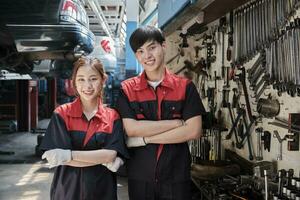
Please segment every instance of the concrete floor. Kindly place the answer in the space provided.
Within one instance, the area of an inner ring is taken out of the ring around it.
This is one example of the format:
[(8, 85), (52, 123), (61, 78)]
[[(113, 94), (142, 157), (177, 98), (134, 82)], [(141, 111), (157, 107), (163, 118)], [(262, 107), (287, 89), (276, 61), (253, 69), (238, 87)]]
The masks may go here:
[[(35, 147), (37, 144), (37, 134), (25, 132), (17, 132), (19, 133), (3, 134), (0, 133), (0, 200), (45, 200), (50, 199), (49, 193), (53, 175), (53, 169), (48, 168), (44, 161), (41, 161), (40, 157), (35, 156)], [(118, 200), (128, 200), (127, 187), (127, 179), (123, 177), (118, 177)]]
[[(43, 163), (40, 162), (32, 164), (0, 164), (0, 199), (5, 200), (45, 200), (49, 199), (49, 192), (52, 179), (53, 175), (53, 169), (48, 169)], [(118, 200), (128, 200), (127, 189), (127, 182), (126, 178), (122, 177), (118, 177)]]

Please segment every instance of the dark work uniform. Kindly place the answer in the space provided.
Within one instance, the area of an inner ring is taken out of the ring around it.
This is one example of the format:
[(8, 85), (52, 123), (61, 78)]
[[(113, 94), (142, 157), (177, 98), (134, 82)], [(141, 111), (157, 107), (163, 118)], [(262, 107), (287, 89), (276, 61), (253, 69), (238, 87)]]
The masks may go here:
[[(182, 143), (160, 145), (158, 144), (148, 144), (142, 147), (129, 148), (130, 159), (127, 163), (128, 169), (128, 182), (129, 196), (130, 200), (187, 200), (191, 199), (190, 186), (190, 172), (191, 158), (187, 142)], [(205, 110), (194, 84), (190, 80), (171, 74), (167, 69), (164, 78), (155, 91), (147, 82), (145, 72), (138, 76), (122, 82), (122, 88), (117, 108), (122, 118), (130, 118), (140, 120), (160, 120), (182, 119), (187, 120), (193, 117), (204, 114)]]
[[(98, 111), (92, 119), (88, 121), (83, 114), (79, 97), (74, 102), (62, 105), (55, 110), (41, 145), (41, 149), (47, 150), (56, 148), (76, 150), (87, 150), (108, 149), (117, 151), (118, 156), (122, 158), (128, 158), (128, 155), (124, 141), (124, 135), (121, 121), (116, 111), (100, 104)], [(116, 176), (104, 166), (100, 164), (95, 166), (85, 167), (75, 167), (63, 165), (56, 167), (50, 193), (51, 197), (51, 200), (117, 200), (117, 191)]]

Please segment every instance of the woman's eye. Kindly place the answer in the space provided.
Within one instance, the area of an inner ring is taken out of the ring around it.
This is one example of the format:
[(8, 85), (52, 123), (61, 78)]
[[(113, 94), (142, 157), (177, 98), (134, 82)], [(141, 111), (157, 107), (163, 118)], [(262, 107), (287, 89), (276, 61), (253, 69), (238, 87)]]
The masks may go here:
[(81, 78), (79, 79), (77, 79), (77, 81), (82, 82), (85, 80)]
[(90, 80), (95, 81), (99, 80), (97, 79), (99, 78), (93, 78)]

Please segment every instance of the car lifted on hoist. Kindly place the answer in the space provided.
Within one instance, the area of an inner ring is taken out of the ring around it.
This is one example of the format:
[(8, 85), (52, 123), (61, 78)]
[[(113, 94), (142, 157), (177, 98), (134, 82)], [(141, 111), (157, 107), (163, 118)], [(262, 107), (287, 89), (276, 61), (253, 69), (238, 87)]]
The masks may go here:
[[(78, 0), (10, 0), (0, 2), (0, 70), (6, 70), (19, 73), (31, 73), (33, 69), (34, 65), (38, 65), (43, 60), (57, 61), (58, 60), (65, 60), (74, 61), (79, 55), (92, 53), (94, 42), (94, 35), (89, 29), (88, 18), (82, 1)], [(55, 62), (50, 64), (55, 67)]]

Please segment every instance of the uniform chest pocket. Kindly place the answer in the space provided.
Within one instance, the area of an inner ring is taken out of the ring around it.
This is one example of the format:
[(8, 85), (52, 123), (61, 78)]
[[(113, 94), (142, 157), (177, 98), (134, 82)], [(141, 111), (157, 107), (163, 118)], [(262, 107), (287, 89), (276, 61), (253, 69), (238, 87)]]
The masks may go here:
[(165, 114), (163, 114), (166, 118), (167, 119), (181, 119), (182, 117), (182, 102), (165, 102), (163, 108), (164, 108), (163, 113)]
[(144, 110), (138, 103), (134, 103), (130, 106), (132, 106), (132, 110), (133, 109), (136, 116), (136, 119), (145, 119)]
[(101, 133), (96, 133), (94, 136), (95, 141), (94, 142), (96, 149), (100, 149), (104, 147), (105, 146), (107, 134)]

